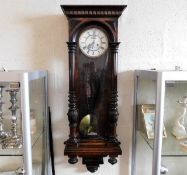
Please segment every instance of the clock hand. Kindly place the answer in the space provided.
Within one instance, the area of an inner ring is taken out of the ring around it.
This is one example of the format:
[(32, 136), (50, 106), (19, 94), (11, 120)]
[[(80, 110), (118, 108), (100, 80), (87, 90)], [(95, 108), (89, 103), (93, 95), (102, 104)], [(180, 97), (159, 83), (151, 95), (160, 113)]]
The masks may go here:
[(88, 44), (88, 49), (90, 49), (92, 45), (92, 43)]
[(95, 42), (95, 41), (95, 40), (91, 42), (93, 43), (88, 44), (88, 49), (92, 48), (92, 50)]
[(92, 50), (94, 48), (95, 42), (95, 38), (94, 41), (92, 43)]

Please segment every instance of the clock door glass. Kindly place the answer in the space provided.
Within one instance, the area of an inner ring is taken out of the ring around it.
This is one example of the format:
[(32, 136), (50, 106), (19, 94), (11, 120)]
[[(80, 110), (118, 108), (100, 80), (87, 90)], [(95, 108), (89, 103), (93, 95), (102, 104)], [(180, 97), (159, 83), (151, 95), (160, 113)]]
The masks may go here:
[(97, 28), (91, 28), (87, 30), (86, 30), (80, 35), (79, 42), (79, 46), (83, 54), (84, 54), (89, 57), (98, 57), (104, 53), (107, 50), (108, 46), (108, 40), (106, 34), (101, 30)]

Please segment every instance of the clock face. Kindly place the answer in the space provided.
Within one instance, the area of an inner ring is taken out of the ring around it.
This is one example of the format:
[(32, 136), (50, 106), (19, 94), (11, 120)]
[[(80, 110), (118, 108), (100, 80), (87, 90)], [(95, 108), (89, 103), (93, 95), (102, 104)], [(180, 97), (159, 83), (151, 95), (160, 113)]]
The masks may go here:
[(96, 58), (94, 57), (99, 57), (101, 55), (107, 50), (108, 46), (108, 40), (106, 34), (104, 32), (97, 28), (91, 28), (82, 32), (79, 38), (79, 46), (83, 54), (84, 54), (89, 57)]

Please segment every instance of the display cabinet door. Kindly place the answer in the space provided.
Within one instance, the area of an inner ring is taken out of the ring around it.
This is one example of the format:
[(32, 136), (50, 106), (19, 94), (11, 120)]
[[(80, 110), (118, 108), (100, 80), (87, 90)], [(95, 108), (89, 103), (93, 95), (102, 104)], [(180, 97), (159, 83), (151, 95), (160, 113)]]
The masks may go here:
[(134, 95), (135, 93), (134, 106), (134, 117), (133, 138), (133, 151), (132, 156), (133, 154), (132, 161), (132, 175), (139, 175), (141, 174), (146, 175), (150, 175), (152, 174), (153, 164), (153, 146), (155, 138), (154, 128), (155, 122), (155, 111), (156, 95), (155, 90), (156, 92), (156, 82), (146, 78), (141, 78), (136, 75), (135, 76), (135, 90)]
[(187, 96), (186, 92), (187, 88), (187, 81), (176, 81), (170, 82), (172, 81), (166, 81), (165, 88), (164, 109), (164, 114), (163, 121), (165, 125), (167, 134), (167, 138), (162, 140), (162, 141), (161, 164), (163, 173), (166, 173), (170, 175), (183, 174), (187, 171), (186, 163), (187, 159), (187, 104)]

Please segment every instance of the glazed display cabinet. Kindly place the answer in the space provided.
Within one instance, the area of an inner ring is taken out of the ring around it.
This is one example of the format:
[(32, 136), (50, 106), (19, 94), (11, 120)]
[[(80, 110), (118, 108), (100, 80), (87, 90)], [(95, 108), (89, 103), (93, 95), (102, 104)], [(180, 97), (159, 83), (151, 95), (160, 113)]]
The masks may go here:
[(0, 72), (0, 174), (6, 175), (14, 175), (18, 174), (29, 175), (50, 175), (51, 173), (48, 137), (48, 128), (47, 89), (47, 71), (8, 71), (6, 72)]
[(183, 175), (187, 170), (186, 162), (187, 162), (187, 88), (187, 71), (174, 70), (172, 71), (143, 70), (135, 70), (135, 89), (134, 112), (134, 123), (132, 157), (132, 175), (158, 175), (162, 174), (175, 175)]

